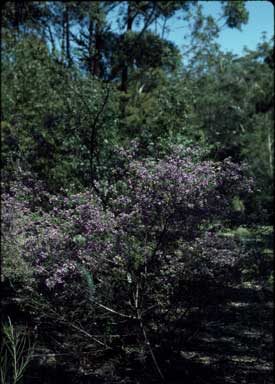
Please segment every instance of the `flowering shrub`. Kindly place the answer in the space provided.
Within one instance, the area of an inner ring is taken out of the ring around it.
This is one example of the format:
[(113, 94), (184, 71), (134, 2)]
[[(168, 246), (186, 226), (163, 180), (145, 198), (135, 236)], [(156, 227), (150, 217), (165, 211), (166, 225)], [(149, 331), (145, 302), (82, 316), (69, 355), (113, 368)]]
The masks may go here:
[[(231, 278), (243, 254), (235, 240), (222, 238), (216, 230), (231, 210), (231, 198), (251, 191), (251, 181), (245, 177), (243, 167), (232, 163), (230, 159), (217, 163), (201, 159), (199, 150), (175, 148), (173, 153), (158, 159), (148, 158), (142, 160), (138, 158), (138, 146), (134, 145), (133, 151), (121, 152), (120, 167), (114, 170), (109, 183), (103, 180), (97, 184), (98, 190), (103, 190), (108, 204), (103, 206), (99, 197), (92, 190), (72, 195), (49, 196), (47, 210), (30, 207), (31, 201), (26, 199), (11, 208), (10, 196), (4, 195), (4, 218), (11, 209), (27, 216), (29, 220), (16, 219), (21, 228), (14, 230), (5, 218), (4, 223), (10, 232), (20, 231), (24, 234), (21, 249), (22, 258), (33, 266), (34, 275), (43, 295), (52, 292), (62, 297), (62, 306), (71, 294), (82, 303), (84, 297), (89, 298), (86, 293), (84, 274), (90, 283), (90, 305), (99, 311), (93, 313), (93, 328), (106, 335), (106, 318), (112, 319), (112, 327), (121, 332), (126, 329), (135, 334), (136, 343), (143, 338), (158, 371), (158, 364), (147, 334), (148, 329), (153, 338), (160, 338), (159, 332), (177, 319), (175, 307), (184, 309), (187, 304), (181, 294), (186, 289), (188, 281), (225, 281)], [(87, 318), (86, 329), (92, 326)], [(80, 307), (80, 318), (85, 319)], [(124, 319), (123, 327), (118, 321)], [(12, 198), (17, 201), (15, 192)]]
[[(26, 243), (26, 252), (32, 254), (31, 258), (36, 268), (36, 272), (44, 279), (46, 284), (49, 288), (53, 288), (57, 285), (65, 283), (66, 278), (74, 280), (78, 272), (77, 265), (80, 264), (85, 266), (89, 269), (95, 271), (99, 257), (104, 259), (105, 255), (108, 255), (112, 246), (110, 238), (114, 231), (113, 214), (104, 212), (97, 198), (89, 192), (65, 197), (52, 196), (50, 199), (50, 211), (34, 222), (30, 223), (28, 229), (30, 234)], [(39, 233), (40, 241), (37, 241), (37, 233)]]
[(32, 278), (32, 271), (30, 270), (30, 266), (27, 262), (22, 253), (22, 245), (24, 244), (25, 238), (23, 234), (29, 217), (30, 217), (31, 211), (24, 199), (25, 194), (27, 194), (28, 189), (21, 185), (11, 184), (9, 191), (5, 191), (4, 187), (2, 184), (1, 205), (1, 253), (3, 262), (2, 266), (3, 275), (1, 277), (13, 280), (13, 282), (18, 281), (26, 283), (26, 279), (28, 280)]

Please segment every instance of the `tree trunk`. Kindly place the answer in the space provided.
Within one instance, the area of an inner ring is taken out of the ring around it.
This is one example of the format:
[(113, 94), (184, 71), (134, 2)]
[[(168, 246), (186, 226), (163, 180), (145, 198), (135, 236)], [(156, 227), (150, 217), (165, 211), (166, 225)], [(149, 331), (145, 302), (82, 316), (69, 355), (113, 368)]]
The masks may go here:
[(272, 177), (273, 173), (273, 161), (272, 146), (271, 131), (270, 127), (267, 121), (267, 147), (268, 151), (269, 165), (269, 169), (271, 177)]
[(99, 76), (100, 72), (100, 61), (101, 49), (101, 45), (100, 26), (98, 20), (95, 26), (95, 53), (93, 63), (93, 75), (95, 76)]
[(63, 10), (62, 17), (62, 32), (61, 49), (61, 60), (62, 64), (64, 64), (65, 56), (65, 31), (66, 27), (65, 18), (65, 13)]
[(89, 27), (89, 38), (88, 55), (88, 69), (89, 73), (93, 74), (93, 42), (94, 24), (92, 18), (92, 16), (90, 16)]
[(70, 46), (70, 29), (69, 12), (68, 6), (66, 3), (65, 8), (65, 17), (66, 35), (66, 55), (67, 65), (70, 66), (71, 66), (72, 61), (71, 57)]
[[(128, 68), (127, 59), (126, 62), (122, 69), (121, 80), (121, 88), (120, 86), (121, 91), (127, 93), (128, 87)], [(126, 33), (131, 31), (134, 19), (133, 11), (130, 5), (128, 5), (127, 18), (127, 28)], [(122, 118), (124, 118), (126, 114), (126, 101), (123, 97), (123, 100), (121, 100), (121, 112)]]
[[(125, 64), (122, 71), (121, 86), (121, 90), (125, 92), (127, 92), (128, 84), (128, 66), (129, 65)], [(128, 5), (127, 20), (127, 31), (126, 33), (132, 30), (133, 21), (134, 21), (133, 11), (130, 6), (131, 5)]]

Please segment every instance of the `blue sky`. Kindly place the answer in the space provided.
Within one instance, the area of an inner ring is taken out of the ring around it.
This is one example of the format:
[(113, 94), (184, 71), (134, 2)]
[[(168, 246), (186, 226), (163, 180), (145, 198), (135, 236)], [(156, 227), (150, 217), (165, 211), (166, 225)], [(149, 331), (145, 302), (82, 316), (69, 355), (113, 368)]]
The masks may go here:
[[(216, 41), (220, 44), (223, 51), (230, 51), (238, 55), (242, 54), (244, 46), (250, 49), (255, 49), (257, 45), (261, 40), (262, 32), (266, 31), (266, 36), (268, 40), (274, 35), (274, 8), (271, 2), (263, 0), (264, 1), (246, 1), (246, 6), (249, 12), (249, 23), (243, 26), (241, 31), (234, 29), (226, 28), (222, 31), (218, 40)], [(182, 28), (182, 21), (177, 20), (176, 16), (170, 20), (169, 25), (171, 27), (171, 31), (166, 38), (174, 42), (181, 48), (184, 32), (184, 28)], [(202, 1), (200, 2), (203, 6), (204, 14), (214, 16), (215, 18), (220, 16), (221, 10), (221, 1)]]
[[(257, 45), (261, 40), (262, 34), (265, 30), (268, 41), (274, 34), (274, 8), (271, 2), (266, 0), (248, 0), (246, 3), (246, 7), (249, 12), (249, 19), (248, 24), (244, 25), (241, 31), (226, 27), (221, 31), (220, 36), (217, 41), (221, 46), (221, 49), (226, 52), (230, 51), (237, 55), (241, 55), (243, 51), (244, 46), (251, 50), (256, 49)], [(178, 19), (179, 13), (176, 13), (174, 17), (171, 18), (167, 24), (170, 30), (169, 34), (165, 34), (165, 38), (172, 41), (181, 49), (184, 41), (183, 37), (188, 31), (183, 21)], [(203, 11), (204, 15), (211, 15), (217, 20), (221, 14), (221, 1), (204, 0), (199, 2), (203, 7)], [(112, 24), (112, 30), (119, 30), (116, 21), (118, 13), (118, 8), (109, 16), (109, 20)], [(150, 28), (154, 31), (154, 25)]]

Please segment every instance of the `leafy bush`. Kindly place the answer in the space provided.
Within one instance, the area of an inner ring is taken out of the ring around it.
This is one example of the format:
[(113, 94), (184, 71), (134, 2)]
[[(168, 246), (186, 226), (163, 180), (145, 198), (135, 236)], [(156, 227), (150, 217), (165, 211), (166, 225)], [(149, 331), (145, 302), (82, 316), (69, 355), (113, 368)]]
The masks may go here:
[[(158, 373), (162, 376), (157, 359), (157, 352), (168, 339), (161, 340), (167, 329), (177, 328), (177, 323), (187, 312), (188, 306), (197, 305), (211, 293), (207, 286), (221, 282), (225, 284), (237, 276), (238, 264), (242, 257), (242, 251), (235, 240), (221, 237), (211, 224), (226, 220), (232, 206), (231, 201), (234, 196), (251, 191), (251, 180), (245, 177), (243, 167), (232, 163), (230, 159), (217, 163), (201, 159), (201, 152), (197, 149), (175, 147), (173, 153), (160, 158), (138, 159), (139, 146), (135, 145), (132, 151), (121, 151), (120, 167), (113, 170), (109, 185), (103, 180), (98, 182), (97, 189), (105, 192), (105, 204), (91, 190), (73, 195), (50, 196), (47, 210), (31, 210), (26, 191), (24, 203), (26, 207), (18, 206), (19, 210), (25, 209), (28, 219), (24, 225), (24, 240), (21, 245), (22, 256), (33, 268), (38, 290), (47, 306), (47, 314), (78, 331), (83, 347), (83, 334), (89, 334), (95, 344), (104, 345), (106, 349), (117, 347), (121, 352), (144, 344), (145, 356), (151, 356)], [(205, 288), (198, 297), (194, 297), (192, 285), (198, 282)], [(112, 339), (113, 334), (120, 335), (119, 343)], [(102, 335), (94, 339), (93, 334)]]

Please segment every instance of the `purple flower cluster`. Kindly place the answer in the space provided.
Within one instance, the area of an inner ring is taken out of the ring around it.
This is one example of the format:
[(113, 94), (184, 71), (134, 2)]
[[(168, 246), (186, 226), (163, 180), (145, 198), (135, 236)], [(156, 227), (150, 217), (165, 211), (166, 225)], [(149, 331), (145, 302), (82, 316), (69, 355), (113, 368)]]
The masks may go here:
[[(154, 263), (167, 276), (182, 275), (188, 272), (195, 277), (204, 274), (213, 276), (223, 268), (231, 267), (238, 259), (235, 244), (228, 244), (215, 235), (207, 232), (207, 225), (214, 219), (226, 217), (229, 207), (230, 196), (251, 191), (251, 180), (244, 177), (244, 170), (242, 166), (234, 164), (228, 159), (223, 162), (199, 161), (199, 150), (175, 148), (174, 153), (160, 159), (147, 158), (141, 160), (137, 158), (138, 145), (134, 142), (132, 151), (120, 152), (124, 160), (123, 171), (118, 169), (116, 174), (120, 176), (106, 187), (106, 181), (98, 183), (98, 187), (104, 187), (109, 197), (108, 208), (103, 208), (100, 199), (89, 190), (75, 195), (66, 195), (50, 196), (48, 200), (48, 212), (39, 208), (31, 209), (30, 190), (17, 189), (3, 196), (4, 227), (6, 232), (24, 231), (24, 241), (22, 245), (22, 256), (32, 263), (36, 276), (44, 281), (48, 288), (53, 289), (57, 286), (62, 286), (80, 274), (78, 265), (84, 265), (86, 269), (96, 274), (102, 274), (106, 281), (125, 277), (141, 271), (150, 267), (154, 270)], [(180, 252), (183, 243), (185, 252)], [(15, 224), (17, 229), (11, 227)]]

